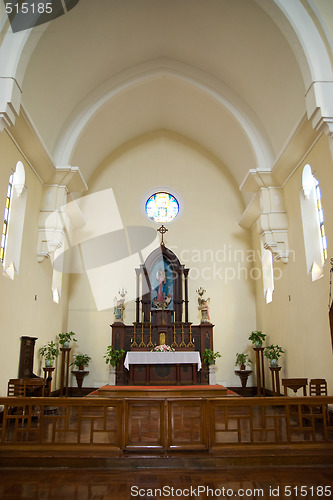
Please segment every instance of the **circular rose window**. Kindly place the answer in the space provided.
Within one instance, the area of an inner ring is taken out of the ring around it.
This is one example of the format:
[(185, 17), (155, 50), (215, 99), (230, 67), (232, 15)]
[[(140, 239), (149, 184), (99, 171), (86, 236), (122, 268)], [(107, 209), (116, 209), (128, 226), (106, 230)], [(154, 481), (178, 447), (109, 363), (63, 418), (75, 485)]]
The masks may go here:
[(178, 215), (179, 211), (179, 202), (174, 196), (169, 193), (165, 192), (157, 192), (150, 196), (146, 202), (145, 209), (147, 216), (155, 222), (160, 223), (166, 223), (170, 222)]

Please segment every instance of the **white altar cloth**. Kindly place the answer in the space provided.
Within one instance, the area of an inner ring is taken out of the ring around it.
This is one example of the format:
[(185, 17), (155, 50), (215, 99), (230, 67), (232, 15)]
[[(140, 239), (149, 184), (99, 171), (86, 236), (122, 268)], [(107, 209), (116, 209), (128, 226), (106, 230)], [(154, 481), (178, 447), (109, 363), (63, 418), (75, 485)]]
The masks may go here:
[(197, 371), (201, 370), (202, 366), (200, 355), (198, 351), (188, 351), (182, 352), (178, 351), (172, 352), (160, 352), (144, 351), (140, 352), (136, 351), (128, 351), (125, 358), (124, 363), (125, 368), (129, 371), (129, 365), (134, 364), (138, 364), (142, 365), (147, 364), (197, 364)]

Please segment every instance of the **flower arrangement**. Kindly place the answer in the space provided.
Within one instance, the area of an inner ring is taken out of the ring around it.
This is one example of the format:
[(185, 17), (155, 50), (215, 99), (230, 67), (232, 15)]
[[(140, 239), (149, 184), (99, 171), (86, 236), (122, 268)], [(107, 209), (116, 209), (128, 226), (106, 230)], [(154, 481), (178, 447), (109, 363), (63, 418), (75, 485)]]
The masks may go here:
[(271, 344), (265, 348), (264, 353), (263, 353), (266, 358), (270, 360), (271, 367), (272, 366), (278, 366), (278, 360), (284, 352), (282, 348), (280, 346)]
[(153, 350), (152, 348), (152, 351), (157, 352), (172, 352), (176, 350), (174, 349), (168, 345), (163, 344), (161, 345), (155, 346)]

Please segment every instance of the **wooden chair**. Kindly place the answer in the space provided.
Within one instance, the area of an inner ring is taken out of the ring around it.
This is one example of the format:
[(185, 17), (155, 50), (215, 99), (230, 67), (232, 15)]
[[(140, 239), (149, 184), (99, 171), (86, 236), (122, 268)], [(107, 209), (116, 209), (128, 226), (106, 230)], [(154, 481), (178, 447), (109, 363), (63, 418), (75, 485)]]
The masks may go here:
[(18, 379), (10, 379), (8, 383), (7, 396), (25, 397), (34, 396), (44, 396), (45, 382), (44, 378), (20, 378)]
[[(7, 392), (7, 396), (19, 397), (23, 397), (40, 396), (44, 397), (45, 383), (45, 379), (37, 377), (35, 378), (26, 378), (10, 379), (8, 382)], [(27, 411), (27, 407), (22, 407), (19, 409), (16, 407), (9, 407), (8, 414), (16, 414), (17, 412), (20, 414), (25, 415)], [(38, 416), (40, 411), (39, 407), (34, 406), (32, 409), (32, 416)]]
[(310, 396), (327, 396), (327, 383), (325, 379), (311, 379), (309, 383), (309, 386)]
[[(327, 396), (327, 383), (325, 379), (311, 379), (309, 384), (310, 396)], [(328, 405), (324, 405), (324, 407), (320, 407), (316, 409), (312, 410), (315, 412), (322, 413), (323, 408), (326, 415), (326, 420), (330, 425), (330, 417), (328, 409)]]
[(288, 396), (288, 388), (293, 390), (296, 393), (301, 387), (303, 390), (303, 396), (307, 396), (307, 386), (308, 382), (307, 378), (284, 378), (286, 379), (282, 379), (282, 385), (284, 388), (284, 396)]

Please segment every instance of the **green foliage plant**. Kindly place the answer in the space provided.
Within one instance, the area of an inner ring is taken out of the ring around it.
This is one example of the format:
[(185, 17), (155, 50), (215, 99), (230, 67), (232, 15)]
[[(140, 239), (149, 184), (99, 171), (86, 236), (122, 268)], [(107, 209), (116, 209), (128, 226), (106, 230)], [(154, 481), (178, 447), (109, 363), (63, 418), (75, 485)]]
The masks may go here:
[(74, 366), (80, 369), (88, 365), (91, 359), (91, 358), (89, 355), (80, 353), (75, 355), (73, 360), (71, 364), (71, 366)]
[(72, 341), (76, 342), (78, 340), (74, 338), (76, 334), (74, 332), (70, 331), (70, 332), (63, 333), (59, 333), (58, 335), (59, 339), (59, 344), (60, 344), (63, 346), (65, 346), (63, 345)]
[(111, 345), (109, 345), (106, 352), (104, 356), (106, 364), (110, 364), (111, 366), (115, 367), (119, 366), (121, 360), (125, 353), (126, 352), (122, 349), (116, 349)]
[(260, 331), (252, 331), (249, 337), (248, 338), (252, 343), (254, 345), (259, 346), (261, 347), (263, 342), (265, 341), (266, 335)]
[(268, 359), (272, 360), (273, 359), (279, 359), (284, 352), (281, 346), (270, 344), (272, 345), (266, 346), (264, 352), (264, 356)]
[(245, 366), (248, 364), (252, 363), (253, 362), (249, 359), (248, 358), (249, 355), (244, 353), (237, 353), (236, 356), (236, 360), (235, 365), (240, 366), (240, 367)]
[(221, 355), (218, 351), (216, 352), (212, 351), (214, 350), (208, 349), (206, 348), (203, 352), (202, 357), (205, 362), (209, 365), (211, 364), (215, 364), (216, 359), (221, 357)]
[(39, 352), (40, 356), (52, 363), (54, 360), (59, 354), (59, 349), (55, 343), (51, 340), (47, 344), (40, 348)]

